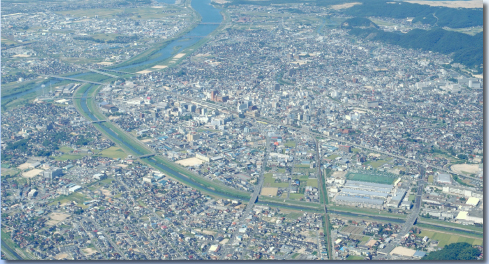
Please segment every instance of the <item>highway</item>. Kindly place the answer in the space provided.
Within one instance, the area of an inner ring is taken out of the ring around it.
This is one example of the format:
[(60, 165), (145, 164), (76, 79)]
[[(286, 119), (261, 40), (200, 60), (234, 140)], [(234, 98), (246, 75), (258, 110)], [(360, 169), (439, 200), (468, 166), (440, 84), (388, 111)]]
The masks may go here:
[[(320, 193), (320, 196), (324, 205), (324, 216), (323, 216), (325, 220), (325, 233), (327, 245), (328, 259), (332, 259), (333, 253), (332, 255), (331, 233), (328, 231), (330, 230), (329, 223), (330, 225), (329, 220), (327, 206), (327, 192), (322, 192), (326, 188), (324, 175), (322, 175), (321, 170), (321, 153), (319, 148), (319, 144), (318, 140), (314, 136), (316, 151), (316, 161), (318, 185), (318, 189)], [(322, 255), (321, 251), (318, 251), (318, 254)]]
[(267, 166), (268, 157), (269, 153), (270, 138), (267, 133), (266, 138), (266, 146), (261, 169), (257, 185), (255, 185), (254, 191), (249, 201), (238, 222), (235, 227), (235, 229), (232, 235), (229, 240), (226, 244), (226, 248), (221, 251), (221, 256), (226, 256), (231, 253), (233, 247), (228, 245), (232, 245), (237, 236), (239, 232), (239, 228), (246, 223), (246, 218), (250, 215), (253, 208), (257, 200), (263, 186), (265, 169)]
[(379, 249), (379, 252), (382, 252), (386, 254), (390, 253), (395, 247), (397, 247), (405, 235), (409, 233), (409, 231), (417, 220), (421, 207), (422, 196), (424, 187), (426, 182), (420, 180), (418, 183), (418, 187), (414, 205), (411, 212), (407, 218), (396, 238), (386, 245), (386, 247), (382, 249)]

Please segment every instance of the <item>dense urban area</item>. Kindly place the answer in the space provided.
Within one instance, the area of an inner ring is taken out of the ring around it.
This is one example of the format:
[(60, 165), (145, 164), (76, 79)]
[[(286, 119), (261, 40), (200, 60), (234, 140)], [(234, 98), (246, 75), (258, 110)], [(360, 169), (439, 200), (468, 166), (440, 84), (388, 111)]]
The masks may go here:
[(482, 6), (473, 1), (436, 4), (420, 1), (364, 1), (317, 0), (305, 1), (192, 0), (2, 1), (1, 40), (2, 119), (1, 128), (1, 257), (7, 260), (483, 260), (483, 145)]

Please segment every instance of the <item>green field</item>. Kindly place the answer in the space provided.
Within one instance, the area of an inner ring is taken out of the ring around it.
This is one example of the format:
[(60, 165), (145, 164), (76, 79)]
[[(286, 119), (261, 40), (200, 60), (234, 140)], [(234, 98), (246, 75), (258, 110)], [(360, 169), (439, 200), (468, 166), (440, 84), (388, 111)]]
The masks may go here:
[(333, 160), (338, 157), (340, 156), (336, 154), (333, 154), (329, 156), (328, 155), (327, 159)]
[[(463, 225), (455, 223), (445, 221), (437, 220), (429, 218), (420, 217), (419, 219), (418, 217), (418, 222), (422, 224), (423, 223), (427, 224), (440, 225), (444, 225), (460, 229), (464, 229), (474, 231), (481, 234), (481, 236), (483, 232), (483, 228), (472, 225)], [(438, 227), (441, 228), (443, 228), (443, 226)]]
[(127, 157), (127, 155), (122, 149), (118, 147), (113, 146), (106, 149), (99, 153), (100, 156), (104, 157), (115, 158), (119, 158), (123, 159)]
[(353, 207), (331, 205), (327, 207), (329, 208), (328, 209), (347, 212), (375, 216), (384, 216), (394, 218), (402, 219), (406, 219), (406, 216), (401, 214), (388, 213), (387, 211), (380, 211), (376, 209), (364, 209)]
[(370, 165), (374, 168), (377, 168), (389, 162), (390, 159), (387, 159), (385, 160), (372, 161), (366, 163)]
[(69, 195), (61, 195), (52, 201), (49, 205), (54, 205), (58, 202), (62, 203), (61, 204), (72, 201), (75, 201), (77, 204), (82, 205), (83, 203), (84, 202), (88, 200), (83, 194), (76, 192)]
[[(306, 211), (307, 210), (312, 210), (316, 211), (318, 210), (322, 210), (319, 203), (312, 203), (303, 201), (293, 200), (287, 200), (285, 203), (283, 198), (276, 197), (260, 196), (259, 197), (259, 202), (257, 203), (263, 204), (267, 204), (267, 202), (271, 202), (283, 204), (284, 205), (283, 209), (288, 209), (286, 205), (291, 205), (295, 206), (300, 205), (298, 206), (303, 206), (302, 210)], [(271, 206), (274, 207), (276, 206)], [(325, 211), (320, 211), (323, 212)]]
[(429, 183), (433, 183), (433, 182), (434, 178), (433, 180), (434, 176), (433, 175), (429, 175), (428, 180)]
[(106, 178), (108, 179), (101, 180), (100, 183), (103, 184), (109, 184), (113, 182), (114, 180), (110, 178)]
[(361, 240), (360, 241), (361, 244), (364, 244), (370, 240), (370, 237), (368, 236), (363, 236)]
[(264, 186), (267, 187), (275, 187), (284, 188), (289, 186), (288, 182), (275, 183), (275, 179), (273, 177), (273, 173), (265, 173), (264, 176)]
[(345, 259), (348, 260), (363, 260), (364, 258), (363, 256), (351, 255), (350, 255)]
[(286, 182), (283, 182), (279, 183), (270, 183), (268, 187), (273, 187), (284, 188), (289, 186), (290, 185)]
[(284, 143), (284, 146), (289, 147), (293, 147), (291, 148), (296, 147), (296, 142), (294, 141), (286, 141), (288, 142)]
[(70, 153), (74, 150), (70, 147), (66, 146), (63, 146), (58, 149), (60, 152), (66, 153)]
[(303, 216), (304, 213), (302, 212), (297, 211), (293, 211), (289, 213), (285, 216), (287, 220), (288, 219), (295, 220), (302, 216)]
[(440, 241), (438, 247), (442, 248), (446, 245), (459, 242), (465, 242), (474, 245), (482, 245), (483, 241), (482, 239), (472, 238), (460, 236), (459, 235), (443, 233), (434, 231), (426, 230), (422, 230), (420, 236), (427, 236), (431, 239)]
[(307, 186), (318, 187), (318, 180), (316, 179), (308, 179), (307, 182)]
[(264, 181), (265, 185), (267, 183), (271, 184), (269, 183), (274, 183), (274, 180), (276, 180), (272, 178), (273, 174), (274, 173), (265, 173), (264, 176)]
[(82, 158), (87, 155), (77, 154), (65, 154), (61, 156), (59, 156), (54, 158), (54, 160), (59, 161), (73, 160), (77, 160)]
[(415, 199), (415, 195), (414, 194), (410, 194), (408, 199), (410, 200), (408, 201), (414, 201)]
[(374, 175), (370, 174), (354, 173), (348, 173), (346, 176), (347, 179), (350, 180), (360, 181), (376, 183), (385, 184), (392, 184), (399, 178), (396, 176), (390, 176)]
[(304, 197), (304, 194), (294, 193), (290, 193), (289, 196), (290, 199), (299, 200)]

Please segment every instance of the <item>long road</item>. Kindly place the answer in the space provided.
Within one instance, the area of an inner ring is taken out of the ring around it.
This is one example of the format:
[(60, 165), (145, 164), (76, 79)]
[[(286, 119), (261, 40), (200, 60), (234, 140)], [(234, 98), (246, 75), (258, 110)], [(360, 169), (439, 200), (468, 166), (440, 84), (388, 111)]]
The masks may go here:
[(231, 253), (233, 248), (227, 245), (232, 245), (237, 236), (239, 232), (239, 228), (244, 224), (246, 219), (250, 214), (257, 200), (263, 186), (265, 169), (267, 166), (269, 151), (270, 137), (266, 133), (266, 140), (265, 153), (264, 153), (262, 165), (258, 182), (255, 186), (253, 194), (250, 199), (237, 224), (236, 223), (235, 229), (232, 235), (226, 245), (226, 249), (222, 250), (221, 256), (226, 256)]
[[(327, 241), (327, 253), (328, 259), (332, 259), (333, 254), (332, 253), (331, 234), (329, 224), (330, 226), (327, 207), (327, 192), (322, 190), (326, 190), (326, 186), (325, 184), (326, 180), (323, 176), (320, 169), (321, 165), (321, 153), (319, 147), (319, 143), (317, 139), (318, 138), (313, 137), (315, 141), (316, 153), (317, 176), (319, 187), (318, 189), (320, 193), (320, 196), (324, 205), (324, 213), (325, 231), (324, 235), (326, 236)], [(320, 253), (318, 252), (318, 254), (322, 254)]]
[(401, 241), (406, 234), (408, 234), (409, 231), (412, 227), (416, 221), (417, 217), (418, 218), (421, 207), (421, 203), (423, 190), (425, 182), (420, 180), (419, 182), (418, 180), (418, 187), (414, 206), (411, 212), (407, 218), (396, 238), (391, 242), (387, 244), (385, 248), (379, 250), (379, 252), (381, 252), (387, 255), (389, 253), (397, 246), (398, 246)]

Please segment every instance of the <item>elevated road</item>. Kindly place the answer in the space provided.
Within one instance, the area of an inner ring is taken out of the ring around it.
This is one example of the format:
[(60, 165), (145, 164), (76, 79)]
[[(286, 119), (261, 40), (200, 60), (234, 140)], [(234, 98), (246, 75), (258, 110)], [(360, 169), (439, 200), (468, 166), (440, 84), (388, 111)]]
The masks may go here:
[(250, 214), (256, 202), (263, 186), (264, 180), (264, 174), (268, 159), (269, 151), (270, 138), (267, 134), (266, 139), (266, 146), (261, 169), (260, 174), (257, 185), (256, 185), (248, 203), (239, 220), (235, 227), (235, 229), (232, 235), (226, 245), (226, 248), (222, 250), (220, 256), (227, 256), (228, 254), (232, 254), (233, 247), (231, 246), (234, 242), (239, 233), (239, 228), (244, 224), (246, 224), (246, 219)]
[[(316, 156), (317, 174), (318, 184), (321, 200), (322, 198), (322, 203), (324, 204), (325, 232), (326, 239), (327, 245), (328, 259), (332, 259), (332, 248), (330, 228), (329, 225), (330, 225), (329, 220), (327, 206), (327, 202), (328, 202), (325, 182), (326, 180), (324, 176), (321, 172), (321, 153), (319, 148), (319, 144), (318, 140), (314, 137), (316, 150)], [(320, 252), (319, 250), (317, 254), (322, 254), (322, 253), (318, 253)]]
[(88, 68), (83, 68), (89, 71), (103, 75), (108, 76), (112, 78), (118, 78), (118, 76), (104, 72), (103, 72), (99, 70)]
[(409, 231), (413, 226), (418, 218), (421, 207), (421, 203), (423, 190), (425, 182), (423, 181), (418, 181), (418, 187), (414, 206), (411, 212), (407, 218), (396, 238), (388, 244), (383, 249), (379, 249), (379, 252), (383, 253), (387, 255), (396, 247), (397, 247), (405, 235), (409, 233)]
[(67, 77), (52, 75), (42, 75), (42, 76), (54, 78), (61, 79), (70, 80), (78, 82), (90, 83), (92, 84), (103, 85), (107, 85), (107, 83), (103, 83), (99, 82), (91, 81), (80, 79), (75, 78)]

